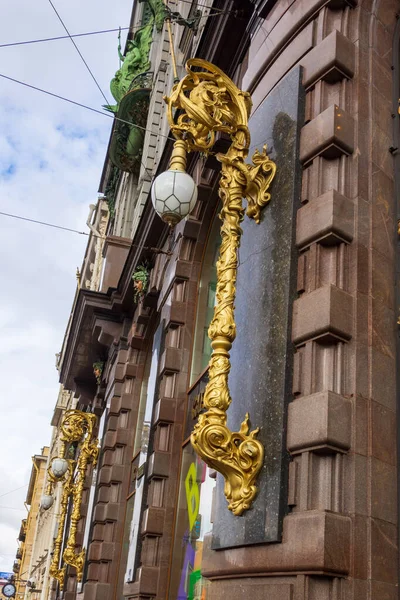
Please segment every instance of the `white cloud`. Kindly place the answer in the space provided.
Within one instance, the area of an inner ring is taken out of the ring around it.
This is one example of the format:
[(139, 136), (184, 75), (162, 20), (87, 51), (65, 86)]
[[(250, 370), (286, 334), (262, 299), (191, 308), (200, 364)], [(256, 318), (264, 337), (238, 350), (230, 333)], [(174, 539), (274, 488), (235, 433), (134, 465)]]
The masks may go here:
[[(58, 390), (55, 354), (60, 349), (75, 290), (75, 269), (81, 264), (87, 237), (0, 216), (0, 376), (1, 380), (0, 407), (3, 416), (0, 452), (3, 459), (0, 469), (0, 570), (10, 570), (16, 550), (20, 518), (25, 516), (23, 503), (27, 488), (1, 496), (28, 483), (31, 467), (31, 457), (50, 441), (50, 421)], [(88, 207), (96, 198), (112, 120), (0, 78), (0, 210), (85, 231)], [(99, 109), (105, 102), (69, 40), (0, 49), (0, 73)], [(66, 34), (48, 2), (33, 3), (28, 0), (14, 0), (1, 9), (0, 40), (4, 43)], [(115, 0), (111, 4), (103, 0), (53, 0), (71, 34), (129, 25), (131, 5), (128, 0)], [(109, 82), (118, 66), (116, 33), (75, 39), (106, 95), (111, 100)]]

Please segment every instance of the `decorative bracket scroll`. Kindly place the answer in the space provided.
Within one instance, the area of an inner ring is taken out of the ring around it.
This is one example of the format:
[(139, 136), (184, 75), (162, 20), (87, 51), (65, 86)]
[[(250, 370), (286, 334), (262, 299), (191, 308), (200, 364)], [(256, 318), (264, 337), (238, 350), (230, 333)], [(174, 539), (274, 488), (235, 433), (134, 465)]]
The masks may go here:
[[(219, 194), (222, 201), (221, 220), (221, 245), (217, 268), (216, 304), (213, 318), (208, 331), (213, 350), (209, 365), (209, 382), (206, 388), (203, 401), (205, 410), (199, 417), (191, 436), (191, 442), (196, 452), (209, 466), (222, 474), (225, 480), (225, 495), (228, 501), (228, 508), (236, 515), (240, 515), (251, 506), (257, 492), (256, 480), (264, 459), (264, 447), (257, 438), (259, 428), (250, 432), (248, 412), (238, 432), (232, 432), (227, 425), (227, 410), (231, 402), (228, 381), (230, 368), (229, 351), (236, 336), (234, 309), (238, 263), (237, 255), (242, 231), (240, 224), (244, 217), (243, 196), (247, 201), (247, 215), (259, 223), (262, 208), (270, 201), (269, 187), (276, 173), (276, 164), (268, 157), (266, 148), (253, 154), (253, 166), (245, 163), (250, 145), (250, 134), (248, 128), (248, 119), (252, 104), (249, 94), (240, 90), (218, 67), (200, 59), (191, 59), (186, 64), (187, 75), (174, 87), (169, 98), (165, 98), (168, 106), (168, 118), (172, 133), (179, 140), (185, 141), (187, 151), (209, 152), (214, 144), (217, 132), (224, 132), (230, 135), (232, 142), (226, 154), (216, 155), (222, 166)], [(174, 120), (174, 109), (178, 109), (178, 118)]]

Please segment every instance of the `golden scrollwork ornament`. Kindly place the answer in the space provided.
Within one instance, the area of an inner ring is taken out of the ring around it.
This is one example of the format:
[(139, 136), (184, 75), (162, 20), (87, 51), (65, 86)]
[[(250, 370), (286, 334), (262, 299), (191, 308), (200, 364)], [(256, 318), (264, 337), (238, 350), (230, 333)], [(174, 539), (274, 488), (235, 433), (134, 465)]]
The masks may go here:
[[(53, 558), (50, 569), (50, 574), (59, 581), (62, 591), (65, 576), (66, 564), (76, 568), (78, 582), (82, 579), (85, 556), (85, 548), (78, 552), (76, 550), (76, 540), (78, 523), (81, 518), (81, 506), (87, 467), (90, 462), (95, 467), (98, 457), (98, 441), (94, 434), (97, 418), (93, 413), (87, 413), (76, 410), (69, 410), (65, 412), (60, 428), (61, 432), (60, 438), (62, 443), (60, 455), (64, 457), (67, 444), (77, 443), (77, 460), (68, 460), (68, 470), (62, 481), (63, 485), (58, 531), (53, 550)], [(71, 501), (71, 510), (68, 536), (62, 556), (65, 565), (60, 567), (61, 551), (67, 512)], [(55, 479), (50, 473), (50, 482), (54, 483)]]
[[(248, 412), (238, 432), (232, 432), (227, 425), (227, 410), (231, 402), (228, 380), (231, 365), (229, 352), (236, 335), (234, 308), (238, 262), (237, 256), (242, 230), (240, 226), (245, 210), (242, 206), (243, 196), (247, 201), (247, 215), (259, 223), (262, 208), (270, 201), (269, 187), (276, 173), (276, 164), (268, 157), (266, 146), (261, 152), (256, 150), (252, 157), (253, 165), (245, 163), (250, 145), (248, 120), (252, 104), (249, 94), (240, 90), (218, 67), (200, 59), (190, 59), (186, 66), (187, 74), (172, 90), (170, 97), (165, 99), (168, 106), (168, 118), (172, 133), (177, 139), (176, 146), (180, 151), (183, 140), (187, 151), (209, 152), (213, 148), (217, 131), (231, 135), (231, 145), (226, 154), (216, 154), (222, 165), (219, 193), (222, 203), (220, 215), (222, 240), (217, 267), (216, 303), (213, 319), (208, 330), (213, 350), (209, 365), (209, 382), (206, 388), (203, 401), (205, 410), (199, 417), (191, 436), (191, 442), (196, 452), (209, 466), (222, 474), (225, 480), (225, 495), (228, 501), (228, 508), (236, 515), (240, 515), (251, 506), (257, 492), (256, 480), (263, 463), (264, 449), (257, 437), (259, 429), (250, 431)], [(175, 121), (174, 114), (177, 108), (177, 116)]]

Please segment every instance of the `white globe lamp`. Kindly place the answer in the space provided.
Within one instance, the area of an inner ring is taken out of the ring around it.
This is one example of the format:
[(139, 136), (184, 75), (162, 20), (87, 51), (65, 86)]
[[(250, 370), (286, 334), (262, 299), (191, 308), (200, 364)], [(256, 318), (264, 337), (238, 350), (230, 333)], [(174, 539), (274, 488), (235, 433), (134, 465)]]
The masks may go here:
[(58, 479), (64, 476), (68, 469), (68, 462), (66, 459), (62, 458), (54, 458), (51, 464), (51, 468), (54, 475)]
[(171, 158), (169, 170), (162, 173), (154, 180), (151, 192), (153, 207), (162, 220), (166, 222), (173, 227), (193, 210), (197, 200), (197, 187), (192, 177), (185, 172), (186, 162), (186, 143), (182, 140), (177, 140), (174, 145), (174, 149)]
[(48, 494), (44, 494), (43, 496), (42, 494), (40, 505), (41, 508), (46, 511), (50, 509), (54, 502), (54, 499), (52, 495)]

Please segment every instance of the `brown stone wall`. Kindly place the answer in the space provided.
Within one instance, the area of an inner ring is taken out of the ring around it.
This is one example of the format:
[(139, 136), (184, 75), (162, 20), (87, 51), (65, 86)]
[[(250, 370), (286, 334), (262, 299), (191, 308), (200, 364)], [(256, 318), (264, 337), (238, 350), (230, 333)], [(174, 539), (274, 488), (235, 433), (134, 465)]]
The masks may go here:
[(103, 436), (99, 465), (98, 482), (93, 513), (93, 530), (87, 556), (87, 573), (83, 596), (84, 600), (108, 600), (121, 597), (125, 567), (120, 568), (126, 506), (126, 499), (129, 492), (131, 465), (142, 381), (147, 349), (147, 341), (144, 334), (149, 323), (149, 319), (146, 308), (140, 307), (136, 312), (134, 323), (126, 318), (119, 341), (115, 340), (111, 346), (105, 375), (107, 383), (105, 394), (105, 402), (109, 401), (109, 408)]
[(299, 252), (298, 295), (293, 312), (292, 337), (296, 352), (293, 397), (288, 416), (288, 448), (292, 457), (289, 476), (288, 516), (284, 520), (283, 543), (213, 552), (208, 545), (204, 558), (204, 573), (212, 579), (208, 600), (247, 597), (280, 600), (394, 600), (397, 596), (398, 560), (397, 538), (396, 457), (394, 254), (395, 233), (392, 146), (392, 41), (399, 1), (358, 2), (307, 0), (277, 2), (252, 40), (242, 86), (253, 94), (255, 110), (271, 89), (294, 64), (303, 65), (306, 94), (306, 122), (302, 130), (300, 152), (303, 171), (302, 202), (297, 221), (297, 244)]

